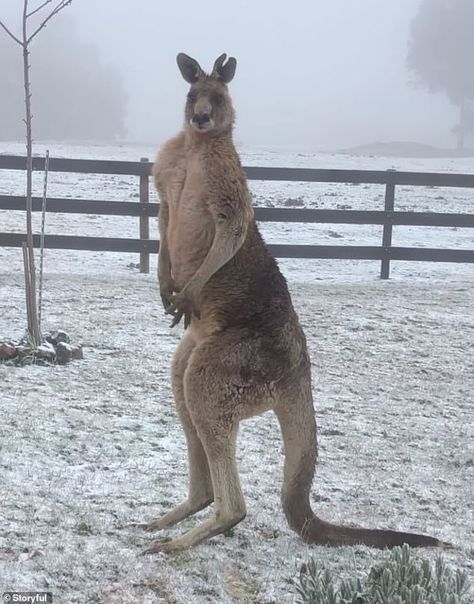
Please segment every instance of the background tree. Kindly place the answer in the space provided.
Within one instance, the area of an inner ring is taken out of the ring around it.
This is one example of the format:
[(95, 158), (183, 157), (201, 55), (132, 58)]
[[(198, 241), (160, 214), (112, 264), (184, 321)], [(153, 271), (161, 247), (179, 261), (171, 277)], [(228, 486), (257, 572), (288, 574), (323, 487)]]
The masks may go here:
[(412, 23), (407, 61), (409, 68), (416, 74), (418, 82), (431, 92), (445, 92), (449, 98), (459, 109), (459, 122), (455, 129), (458, 149), (463, 149), (467, 132), (474, 129), (474, 121), (472, 117), (472, 106), (474, 102), (474, 0), (422, 0), (417, 14)]

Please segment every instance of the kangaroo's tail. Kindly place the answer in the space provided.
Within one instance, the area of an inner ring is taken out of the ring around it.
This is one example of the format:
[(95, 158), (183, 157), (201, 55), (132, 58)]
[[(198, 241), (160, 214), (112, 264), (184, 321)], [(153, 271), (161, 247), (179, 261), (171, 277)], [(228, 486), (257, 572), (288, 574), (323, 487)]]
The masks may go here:
[(285, 515), (291, 528), (297, 532), (307, 543), (327, 545), (342, 545), (363, 544), (377, 548), (391, 548), (405, 543), (413, 547), (448, 547), (450, 546), (430, 536), (389, 530), (360, 528), (335, 525), (320, 519), (313, 513), (310, 504), (310, 491), (313, 479), (317, 457), (316, 424), (311, 394), (311, 386), (302, 384), (298, 405), (286, 407), (279, 406), (276, 411), (281, 427), (285, 450), (284, 481), (282, 493), (282, 502)]

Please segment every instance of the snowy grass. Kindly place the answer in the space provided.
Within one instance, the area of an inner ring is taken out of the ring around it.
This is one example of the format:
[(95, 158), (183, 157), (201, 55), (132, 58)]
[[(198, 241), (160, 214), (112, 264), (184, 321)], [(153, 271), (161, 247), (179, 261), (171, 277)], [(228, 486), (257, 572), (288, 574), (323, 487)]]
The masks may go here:
[[(126, 525), (152, 518), (183, 499), (186, 492), (186, 456), (184, 438), (171, 401), (168, 374), (171, 356), (181, 329), (170, 330), (161, 310), (155, 279), (116, 265), (111, 275), (48, 274), (46, 308), (55, 310), (45, 318), (49, 328), (58, 323), (85, 345), (85, 360), (63, 367), (0, 368), (2, 419), (1, 427), (0, 589), (52, 589), (59, 602), (261, 602), (295, 602), (292, 580), (310, 553), (330, 561), (341, 571), (355, 563), (363, 570), (371, 565), (378, 554), (364, 547), (334, 549), (306, 546), (287, 526), (279, 505), (282, 463), (279, 429), (271, 414), (243, 423), (239, 444), (239, 463), (249, 516), (228, 537), (220, 536), (185, 553), (147, 558), (138, 555), (152, 537)], [(431, 285), (367, 282), (355, 284), (291, 283), (292, 294), (308, 338), (314, 366), (314, 390), (319, 421), (321, 460), (314, 488), (314, 509), (329, 520), (428, 532), (455, 544), (455, 550), (446, 553), (448, 560), (473, 573), (473, 543), (472, 492), (474, 461), (472, 419), (472, 393), (474, 386), (472, 286), (455, 280)], [(0, 338), (20, 331), (24, 325), (22, 275), (3, 268), (0, 274)], [(193, 518), (168, 535), (193, 525)]]
[[(369, 569), (381, 554), (364, 547), (328, 548), (307, 546), (287, 527), (279, 502), (282, 468), (281, 439), (272, 413), (243, 423), (240, 436), (238, 460), (249, 516), (227, 536), (220, 536), (185, 553), (144, 557), (138, 555), (153, 537), (127, 525), (157, 516), (185, 498), (187, 465), (184, 438), (170, 398), (169, 363), (182, 328), (170, 329), (160, 306), (156, 276), (139, 274), (129, 266), (138, 256), (47, 250), (44, 327), (49, 330), (61, 325), (75, 342), (84, 344), (85, 359), (63, 367), (0, 368), (0, 590), (53, 590), (56, 603), (225, 603), (288, 604), (298, 598), (292, 582), (311, 554), (328, 562), (342, 575), (355, 565), (361, 571)], [(320, 463), (313, 491), (313, 507), (320, 516), (333, 521), (427, 532), (456, 545), (445, 555), (448, 561), (474, 575), (474, 523), (472, 506), (474, 475), (473, 425), (474, 357), (474, 283), (472, 266), (394, 263), (392, 281), (378, 282), (378, 262), (298, 261), (281, 262), (308, 339), (313, 364), (314, 392), (319, 424)], [(20, 250), (0, 248), (0, 339), (22, 337), (25, 323)], [(128, 200), (138, 188), (135, 181), (121, 185), (115, 180), (78, 180), (80, 175), (61, 175), (51, 194)], [(136, 237), (138, 226), (128, 219), (115, 222), (78, 216), (49, 217), (48, 232)], [(339, 158), (273, 156), (268, 153), (254, 156), (254, 165), (303, 165), (341, 167)], [(349, 193), (338, 192), (333, 202), (373, 208), (373, 190), (349, 186)], [(275, 195), (275, 203), (303, 195), (304, 203), (314, 203), (313, 195), (270, 183), (254, 196)], [(108, 153), (111, 158), (136, 159), (147, 152), (128, 148), (114, 152), (64, 148), (64, 155), (87, 157)], [(472, 247), (472, 234), (438, 230), (439, 245)], [(464, 191), (446, 199), (444, 211), (469, 211), (472, 193)], [(1, 230), (23, 230), (23, 218), (15, 212), (1, 213)], [(19, 192), (22, 185), (19, 173), (0, 173), (2, 191)], [(409, 192), (406, 200), (417, 208), (442, 201)], [(325, 229), (356, 240), (361, 233), (323, 224)], [(280, 242), (302, 238), (294, 226), (277, 236)], [(172, 535), (196, 523), (195, 518), (166, 533)], [(438, 552), (421, 550), (420, 555), (433, 559)], [(427, 244), (420, 228), (412, 235)], [(456, 171), (467, 171), (464, 159)]]

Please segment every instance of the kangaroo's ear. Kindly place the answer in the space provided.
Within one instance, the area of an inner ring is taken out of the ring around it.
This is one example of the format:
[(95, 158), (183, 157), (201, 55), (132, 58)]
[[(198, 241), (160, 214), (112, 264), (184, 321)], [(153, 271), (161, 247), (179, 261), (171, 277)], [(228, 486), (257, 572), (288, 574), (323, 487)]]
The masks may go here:
[(177, 63), (180, 71), (183, 77), (187, 82), (191, 84), (197, 81), (202, 73), (202, 69), (197, 61), (184, 53), (179, 53), (177, 56)]
[(211, 76), (222, 81), (227, 84), (232, 80), (235, 74), (236, 68), (237, 63), (235, 58), (229, 57), (226, 62), (227, 55), (224, 53), (217, 58), (215, 62)]

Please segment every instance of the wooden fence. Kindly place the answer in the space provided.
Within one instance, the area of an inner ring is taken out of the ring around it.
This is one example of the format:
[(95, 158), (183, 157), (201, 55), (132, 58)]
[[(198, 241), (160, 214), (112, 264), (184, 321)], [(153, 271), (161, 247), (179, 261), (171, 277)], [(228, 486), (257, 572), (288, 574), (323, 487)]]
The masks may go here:
[[(354, 224), (383, 226), (381, 246), (334, 246), (277, 244), (268, 246), (277, 258), (369, 259), (381, 261), (381, 279), (389, 278), (391, 260), (474, 263), (474, 250), (392, 247), (393, 226), (474, 227), (474, 214), (410, 212), (395, 211), (395, 198), (396, 186), (403, 185), (434, 187), (451, 187), (474, 188), (474, 174), (428, 173), (392, 171), (318, 169), (261, 167), (246, 167), (245, 171), (249, 180), (294, 181), (359, 184), (377, 184), (385, 186), (384, 210), (374, 211), (269, 208), (256, 208), (256, 220), (274, 222)], [(45, 235), (45, 248), (140, 253), (140, 272), (149, 272), (149, 255), (158, 252), (159, 242), (149, 238), (149, 218), (158, 215), (159, 204), (149, 202), (149, 186), (151, 163), (145, 158), (139, 162), (49, 158), (49, 171), (98, 174), (133, 175), (138, 177), (139, 202), (125, 202), (78, 199), (47, 198), (47, 212), (139, 217), (139, 239)], [(0, 210), (26, 210), (25, 197), (0, 194)], [(23, 156), (0, 155), (0, 169), (26, 170), (26, 161)], [(0, 232), (0, 247), (21, 247), (25, 234)], [(44, 158), (35, 157), (33, 164), (34, 170), (44, 170)], [(33, 198), (33, 211), (41, 211), (41, 198)], [(35, 245), (39, 247), (39, 236), (35, 236)]]

